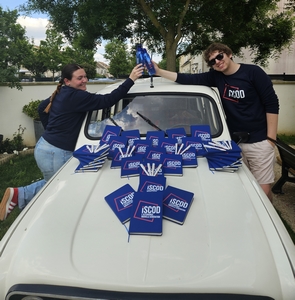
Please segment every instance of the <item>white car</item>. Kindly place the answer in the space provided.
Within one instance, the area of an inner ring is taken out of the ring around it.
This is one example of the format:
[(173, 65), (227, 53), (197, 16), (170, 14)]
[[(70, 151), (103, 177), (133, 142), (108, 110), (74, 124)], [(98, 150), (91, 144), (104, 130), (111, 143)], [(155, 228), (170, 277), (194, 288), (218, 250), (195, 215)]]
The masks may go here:
[[(106, 202), (105, 197), (127, 183), (136, 190), (138, 186), (139, 176), (121, 177), (120, 168), (111, 168), (112, 160), (108, 158), (97, 172), (75, 172), (80, 160), (74, 157), (68, 161), (21, 213), (0, 242), (0, 300), (75, 299), (230, 299), (274, 299), (295, 300), (295, 247), (274, 208), (248, 169), (242, 164), (237, 170), (215, 171), (209, 169), (207, 157), (197, 157), (197, 167), (184, 167), (182, 176), (166, 176), (167, 184), (192, 192), (194, 199), (183, 225), (163, 219), (163, 232), (160, 236), (128, 234), (129, 222), (122, 224)], [(76, 147), (78, 149), (85, 145), (98, 144), (107, 125), (120, 126), (123, 131), (140, 130), (140, 139), (144, 140), (148, 131), (166, 131), (172, 128), (184, 128), (187, 136), (191, 136), (190, 125), (209, 124), (213, 141), (231, 141), (218, 93), (209, 87), (181, 85), (155, 77), (152, 83), (149, 79), (137, 80), (127, 97), (110, 110), (91, 112), (86, 116)], [(108, 93), (120, 83), (104, 88), (100, 93)]]

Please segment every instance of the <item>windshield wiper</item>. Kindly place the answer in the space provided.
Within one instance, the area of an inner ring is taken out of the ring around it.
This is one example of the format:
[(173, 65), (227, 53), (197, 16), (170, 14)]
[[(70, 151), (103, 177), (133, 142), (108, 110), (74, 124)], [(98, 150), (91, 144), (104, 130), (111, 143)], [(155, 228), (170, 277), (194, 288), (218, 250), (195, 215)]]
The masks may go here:
[[(110, 120), (115, 126), (119, 126), (115, 121), (113, 118), (109, 117)], [(123, 131), (123, 130), (122, 129), (122, 131)]]
[(150, 125), (160, 131), (164, 131), (165, 133), (166, 136), (166, 132), (160, 128), (149, 119), (138, 112), (137, 113), (138, 115)]

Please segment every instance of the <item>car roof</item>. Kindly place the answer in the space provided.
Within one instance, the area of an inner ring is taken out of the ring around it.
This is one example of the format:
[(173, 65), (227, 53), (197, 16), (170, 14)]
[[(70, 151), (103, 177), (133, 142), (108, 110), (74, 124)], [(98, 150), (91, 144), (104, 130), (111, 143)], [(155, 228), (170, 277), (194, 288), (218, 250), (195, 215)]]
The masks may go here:
[[(198, 85), (197, 89), (195, 85), (183, 85), (161, 77), (145, 78), (136, 80), (134, 84), (130, 89), (129, 93), (146, 93), (163, 92), (168, 93), (166, 92), (176, 93), (174, 92), (184, 93), (188, 92), (189, 93), (203, 93), (213, 96), (215, 93), (215, 89), (205, 86)], [(118, 82), (108, 86), (99, 92), (104, 94), (108, 93), (121, 84), (123, 82)]]

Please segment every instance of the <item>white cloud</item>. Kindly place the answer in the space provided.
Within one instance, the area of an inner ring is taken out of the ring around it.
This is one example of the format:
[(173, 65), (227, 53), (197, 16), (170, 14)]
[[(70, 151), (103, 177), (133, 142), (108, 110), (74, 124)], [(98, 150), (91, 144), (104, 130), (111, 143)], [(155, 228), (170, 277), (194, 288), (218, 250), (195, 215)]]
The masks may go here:
[(104, 58), (103, 54), (104, 56), (104, 47), (105, 43), (104, 42), (100, 45), (97, 45), (96, 50), (96, 52), (94, 56), (95, 61), (98, 61), (103, 62), (107, 64), (108, 64), (108, 61)]
[(44, 18), (33, 18), (24, 16), (20, 16), (17, 20), (17, 21), (21, 26), (25, 28), (26, 32), (26, 36), (30, 39), (34, 39), (34, 44), (38, 46), (39, 46), (41, 40), (45, 40), (46, 38), (46, 28), (49, 22), (48, 19)]
[(103, 63), (108, 63), (103, 56), (103, 54), (96, 52), (94, 56), (94, 60), (96, 61), (105, 62)]

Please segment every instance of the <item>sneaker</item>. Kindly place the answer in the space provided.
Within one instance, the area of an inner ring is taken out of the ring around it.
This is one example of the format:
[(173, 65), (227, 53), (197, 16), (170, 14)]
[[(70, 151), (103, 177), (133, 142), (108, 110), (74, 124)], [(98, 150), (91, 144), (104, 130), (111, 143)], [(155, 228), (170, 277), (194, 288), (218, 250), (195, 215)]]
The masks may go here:
[(6, 219), (13, 209), (17, 206), (18, 202), (18, 189), (16, 188), (7, 188), (0, 204), (0, 220), (2, 221)]

